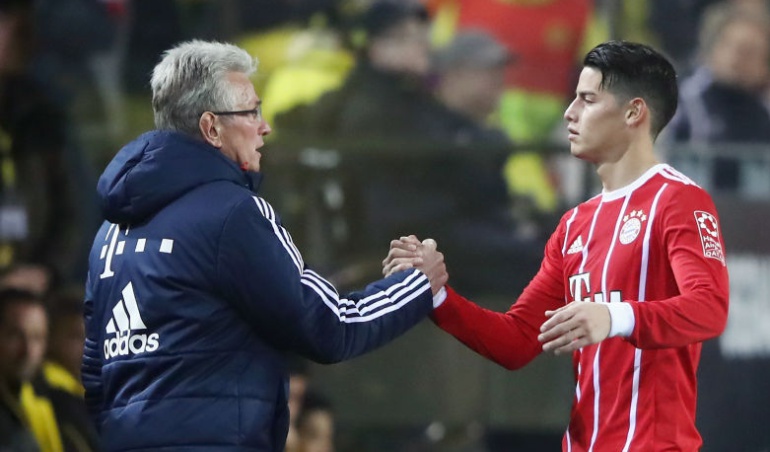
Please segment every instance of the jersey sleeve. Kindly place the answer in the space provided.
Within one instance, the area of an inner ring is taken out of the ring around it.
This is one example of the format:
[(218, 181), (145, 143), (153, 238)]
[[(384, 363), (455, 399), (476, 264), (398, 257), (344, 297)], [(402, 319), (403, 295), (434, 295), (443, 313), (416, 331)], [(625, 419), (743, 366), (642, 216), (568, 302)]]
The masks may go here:
[(640, 348), (679, 347), (716, 337), (724, 330), (727, 320), (729, 296), (729, 285), (727, 268), (725, 263), (724, 248), (716, 209), (709, 195), (696, 185), (689, 185), (670, 194), (661, 212), (662, 219), (656, 232), (661, 235), (678, 290), (678, 295), (666, 299), (647, 302), (630, 301), (635, 317), (635, 327), (628, 341)]
[(513, 370), (521, 368), (542, 352), (542, 345), (537, 339), (541, 326), (546, 320), (545, 311), (558, 309), (564, 305), (564, 289), (561, 262), (562, 258), (561, 245), (564, 239), (564, 221), (560, 225), (546, 244), (545, 255), (538, 272), (509, 310), (505, 313), (488, 310), (463, 297), (450, 288), (446, 301), (434, 311), (432, 318), (439, 327), (453, 336), (474, 351), (508, 369)]
[(425, 318), (432, 309), (432, 295), (429, 280), (423, 273), (415, 269), (398, 273), (368, 285), (363, 291), (341, 296), (333, 285), (316, 272), (306, 266), (300, 253), (270, 205), (261, 198), (255, 197), (239, 205), (226, 222), (221, 238), (217, 273), (223, 292), (253, 327), (256, 334), (277, 349), (293, 351), (317, 362), (330, 363), (348, 359), (374, 349), (394, 339)]

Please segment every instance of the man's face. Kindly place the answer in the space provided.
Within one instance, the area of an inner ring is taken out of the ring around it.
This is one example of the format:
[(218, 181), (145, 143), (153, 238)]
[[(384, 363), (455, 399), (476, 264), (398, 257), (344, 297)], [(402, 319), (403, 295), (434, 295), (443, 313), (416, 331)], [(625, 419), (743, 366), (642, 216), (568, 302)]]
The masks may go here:
[(45, 353), (47, 334), (47, 320), (46, 313), (42, 306), (23, 303), (11, 303), (6, 306), (3, 320), (0, 324), (0, 379), (16, 384), (30, 380), (39, 369)]
[(608, 162), (620, 157), (627, 146), (628, 142), (625, 120), (626, 104), (621, 104), (613, 94), (599, 88), (603, 76), (599, 70), (586, 66), (581, 73), (576, 91), (576, 97), (565, 112), (564, 117), (567, 122), (571, 154), (577, 157), (596, 164)]
[[(216, 119), (221, 127), (221, 152), (234, 161), (242, 168), (252, 171), (259, 171), (261, 154), (258, 150), (264, 145), (264, 136), (271, 132), (271, 128), (264, 119), (253, 114), (240, 114), (238, 115), (219, 115)], [(246, 74), (233, 72), (227, 75), (227, 79), (236, 94), (236, 104), (232, 110), (236, 111), (254, 109), (261, 103), (255, 92), (253, 85)]]
[(455, 108), (467, 115), (479, 121), (484, 121), (497, 110), (505, 88), (505, 66), (494, 66), (492, 67), (457, 67), (449, 70), (441, 77), (441, 90), (454, 98)]
[(426, 23), (415, 18), (409, 18), (394, 27), (386, 33), (374, 39), (369, 50), (369, 57), (372, 65), (384, 71), (423, 76), (430, 70), (430, 52), (429, 29)]
[(758, 24), (747, 21), (735, 21), (724, 28), (712, 49), (709, 58), (709, 65), (716, 78), (721, 81), (748, 91), (754, 91), (762, 88), (767, 85), (770, 76), (768, 66), (770, 59), (770, 43), (767, 30)]

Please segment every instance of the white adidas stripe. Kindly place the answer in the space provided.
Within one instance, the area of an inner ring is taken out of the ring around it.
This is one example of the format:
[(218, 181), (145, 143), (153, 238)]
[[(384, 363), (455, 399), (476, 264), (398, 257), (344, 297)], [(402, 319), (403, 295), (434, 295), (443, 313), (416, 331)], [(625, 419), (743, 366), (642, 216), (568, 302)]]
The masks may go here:
[(318, 288), (318, 282), (304, 277), (301, 282), (315, 291), (330, 310), (344, 323), (357, 323), (369, 321), (400, 308), (420, 295), (423, 291), (428, 280), (426, 276), (415, 269), (405, 280), (382, 291), (360, 300), (357, 306), (349, 311), (347, 306), (356, 306), (349, 300), (345, 299), (341, 300), (336, 297), (330, 298), (328, 293)]
[(262, 215), (271, 223), (274, 232), (292, 259), (299, 272), (302, 273), (304, 266), (304, 262), (299, 251), (294, 244), (288, 232), (281, 226), (277, 224), (274, 212), (271, 206), (264, 200), (256, 196), (252, 196), (255, 202)]

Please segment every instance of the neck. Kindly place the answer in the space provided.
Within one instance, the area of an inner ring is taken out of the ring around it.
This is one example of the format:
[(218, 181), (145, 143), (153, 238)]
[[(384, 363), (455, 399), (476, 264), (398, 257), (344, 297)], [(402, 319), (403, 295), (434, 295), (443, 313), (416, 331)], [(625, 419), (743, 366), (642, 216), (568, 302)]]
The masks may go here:
[(602, 182), (604, 191), (613, 191), (628, 185), (637, 179), (653, 166), (659, 163), (655, 155), (651, 140), (640, 143), (632, 143), (628, 148), (617, 160), (599, 163), (597, 166), (597, 172)]

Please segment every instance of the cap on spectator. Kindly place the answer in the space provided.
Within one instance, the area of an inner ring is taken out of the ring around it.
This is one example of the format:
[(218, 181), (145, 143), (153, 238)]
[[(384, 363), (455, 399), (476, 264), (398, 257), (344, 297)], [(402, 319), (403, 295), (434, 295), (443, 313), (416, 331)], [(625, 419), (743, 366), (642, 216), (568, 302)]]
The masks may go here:
[(428, 21), (428, 13), (424, 6), (420, 3), (408, 0), (378, 0), (373, 3), (363, 14), (360, 25), (365, 32), (368, 39), (382, 35), (386, 33), (393, 27), (399, 24), (409, 18), (414, 18), (424, 22)]
[(465, 30), (458, 33), (450, 43), (437, 51), (434, 57), (434, 62), (437, 69), (442, 70), (454, 67), (485, 68), (503, 66), (515, 61), (515, 56), (489, 34), (480, 30)]

